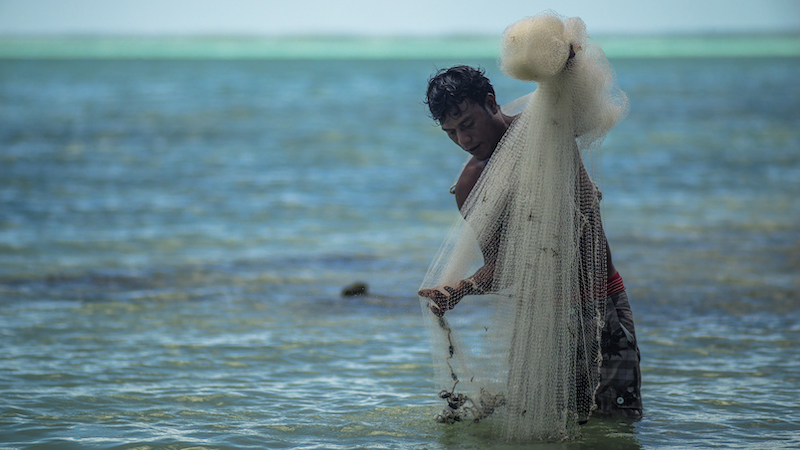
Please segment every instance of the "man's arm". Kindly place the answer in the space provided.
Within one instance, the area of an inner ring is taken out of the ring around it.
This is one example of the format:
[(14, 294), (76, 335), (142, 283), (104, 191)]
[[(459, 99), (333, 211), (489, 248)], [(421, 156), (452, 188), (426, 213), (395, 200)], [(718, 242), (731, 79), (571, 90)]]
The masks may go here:
[[(484, 265), (471, 276), (461, 280), (453, 286), (444, 286), (428, 289), (419, 290), (418, 295), (431, 299), (434, 303), (430, 308), (433, 313), (441, 317), (448, 310), (453, 309), (465, 296), (483, 294), (491, 290), (493, 281), (496, 251), (496, 239), (493, 239), (488, 248), (482, 247), (484, 258)], [(456, 184), (454, 193), (457, 205), (460, 211), (466, 199), (469, 195), (477, 182), (487, 162), (481, 161), (473, 157), (468, 162), (464, 168)]]
[(454, 194), (458, 209), (461, 210), (465, 202), (478, 180), (486, 164), (486, 161), (481, 161), (473, 157), (468, 162), (465, 166), (455, 186)]

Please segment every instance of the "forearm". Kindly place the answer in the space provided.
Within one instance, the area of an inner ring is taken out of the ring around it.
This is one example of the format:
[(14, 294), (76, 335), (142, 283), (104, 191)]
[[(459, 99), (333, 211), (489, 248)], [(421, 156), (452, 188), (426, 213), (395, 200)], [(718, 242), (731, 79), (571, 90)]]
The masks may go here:
[(466, 279), (472, 286), (474, 292), (481, 294), (492, 291), (494, 286), (494, 279), (495, 265), (493, 261), (485, 264), (474, 273), (473, 275)]

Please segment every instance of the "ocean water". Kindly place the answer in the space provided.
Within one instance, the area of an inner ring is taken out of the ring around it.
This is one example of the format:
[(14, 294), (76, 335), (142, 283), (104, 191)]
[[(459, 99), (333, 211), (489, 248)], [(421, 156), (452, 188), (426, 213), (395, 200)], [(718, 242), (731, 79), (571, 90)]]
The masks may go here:
[[(0, 449), (255, 449), (714, 448), (795, 448), (800, 446), (800, 173), (800, 58), (731, 58), (612, 58), (619, 83), (632, 102), (629, 115), (609, 136), (593, 164), (604, 195), (604, 221), (616, 263), (628, 288), (641, 347), (645, 417), (636, 423), (593, 418), (576, 442), (504, 445), (480, 426), (435, 424), (432, 417), (442, 408), (433, 386), (431, 365), (416, 292), (431, 259), (457, 215), (449, 189), (466, 157), (427, 118), (422, 100), (427, 78), (436, 68), (459, 62), (483, 65), (493, 80), (501, 102), (510, 101), (535, 87), (504, 78), (493, 59), (260, 60), (256, 59), (0, 59)], [(369, 284), (369, 297), (343, 298), (341, 289), (358, 280)]]
[[(277, 37), (257, 36), (170, 36), (17, 36), (0, 34), (0, 58), (39, 58), (72, 59), (79, 58), (142, 59), (289, 59), (293, 60), (322, 59), (370, 60), (379, 59), (429, 59), (478, 58), (493, 59), (500, 56), (500, 36), (476, 36), (382, 37), (314, 36)], [(610, 58), (717, 57), (800, 57), (800, 34), (707, 35), (665, 36), (609, 35), (592, 37)]]

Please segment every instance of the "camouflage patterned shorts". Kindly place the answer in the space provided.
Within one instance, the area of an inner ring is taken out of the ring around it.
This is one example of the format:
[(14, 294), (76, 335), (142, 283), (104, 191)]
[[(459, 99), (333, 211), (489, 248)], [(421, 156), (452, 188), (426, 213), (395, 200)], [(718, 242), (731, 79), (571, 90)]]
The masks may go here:
[(633, 319), (627, 295), (624, 290), (609, 296), (606, 300), (606, 308), (605, 323), (601, 339), (601, 346), (603, 361), (601, 368), (601, 381), (596, 394), (597, 409), (595, 414), (623, 417), (638, 418), (642, 416), (640, 354), (636, 339)]

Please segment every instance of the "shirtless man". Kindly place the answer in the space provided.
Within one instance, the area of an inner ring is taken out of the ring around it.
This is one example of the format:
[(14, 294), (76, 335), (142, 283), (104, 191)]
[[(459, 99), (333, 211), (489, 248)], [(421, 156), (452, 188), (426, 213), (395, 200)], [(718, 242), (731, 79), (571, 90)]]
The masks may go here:
[[(498, 144), (515, 118), (504, 114), (497, 103), (493, 87), (481, 71), (468, 66), (455, 66), (445, 70), (441, 70), (429, 80), (426, 104), (430, 107), (431, 116), (454, 143), (472, 155), (462, 172), (453, 190), (459, 211), (476, 183)], [(640, 392), (639, 352), (635, 337), (634, 322), (623, 283), (612, 261), (610, 250), (606, 242), (608, 285), (607, 311), (602, 340), (603, 366), (601, 370), (602, 381), (596, 395), (599, 413), (638, 418), (643, 413)], [(418, 295), (431, 299), (434, 303), (430, 308), (434, 314), (441, 316), (454, 307), (465, 296), (482, 294), (491, 290), (494, 262), (487, 258), (483, 267), (470, 277), (459, 281), (455, 286), (419, 290)]]

